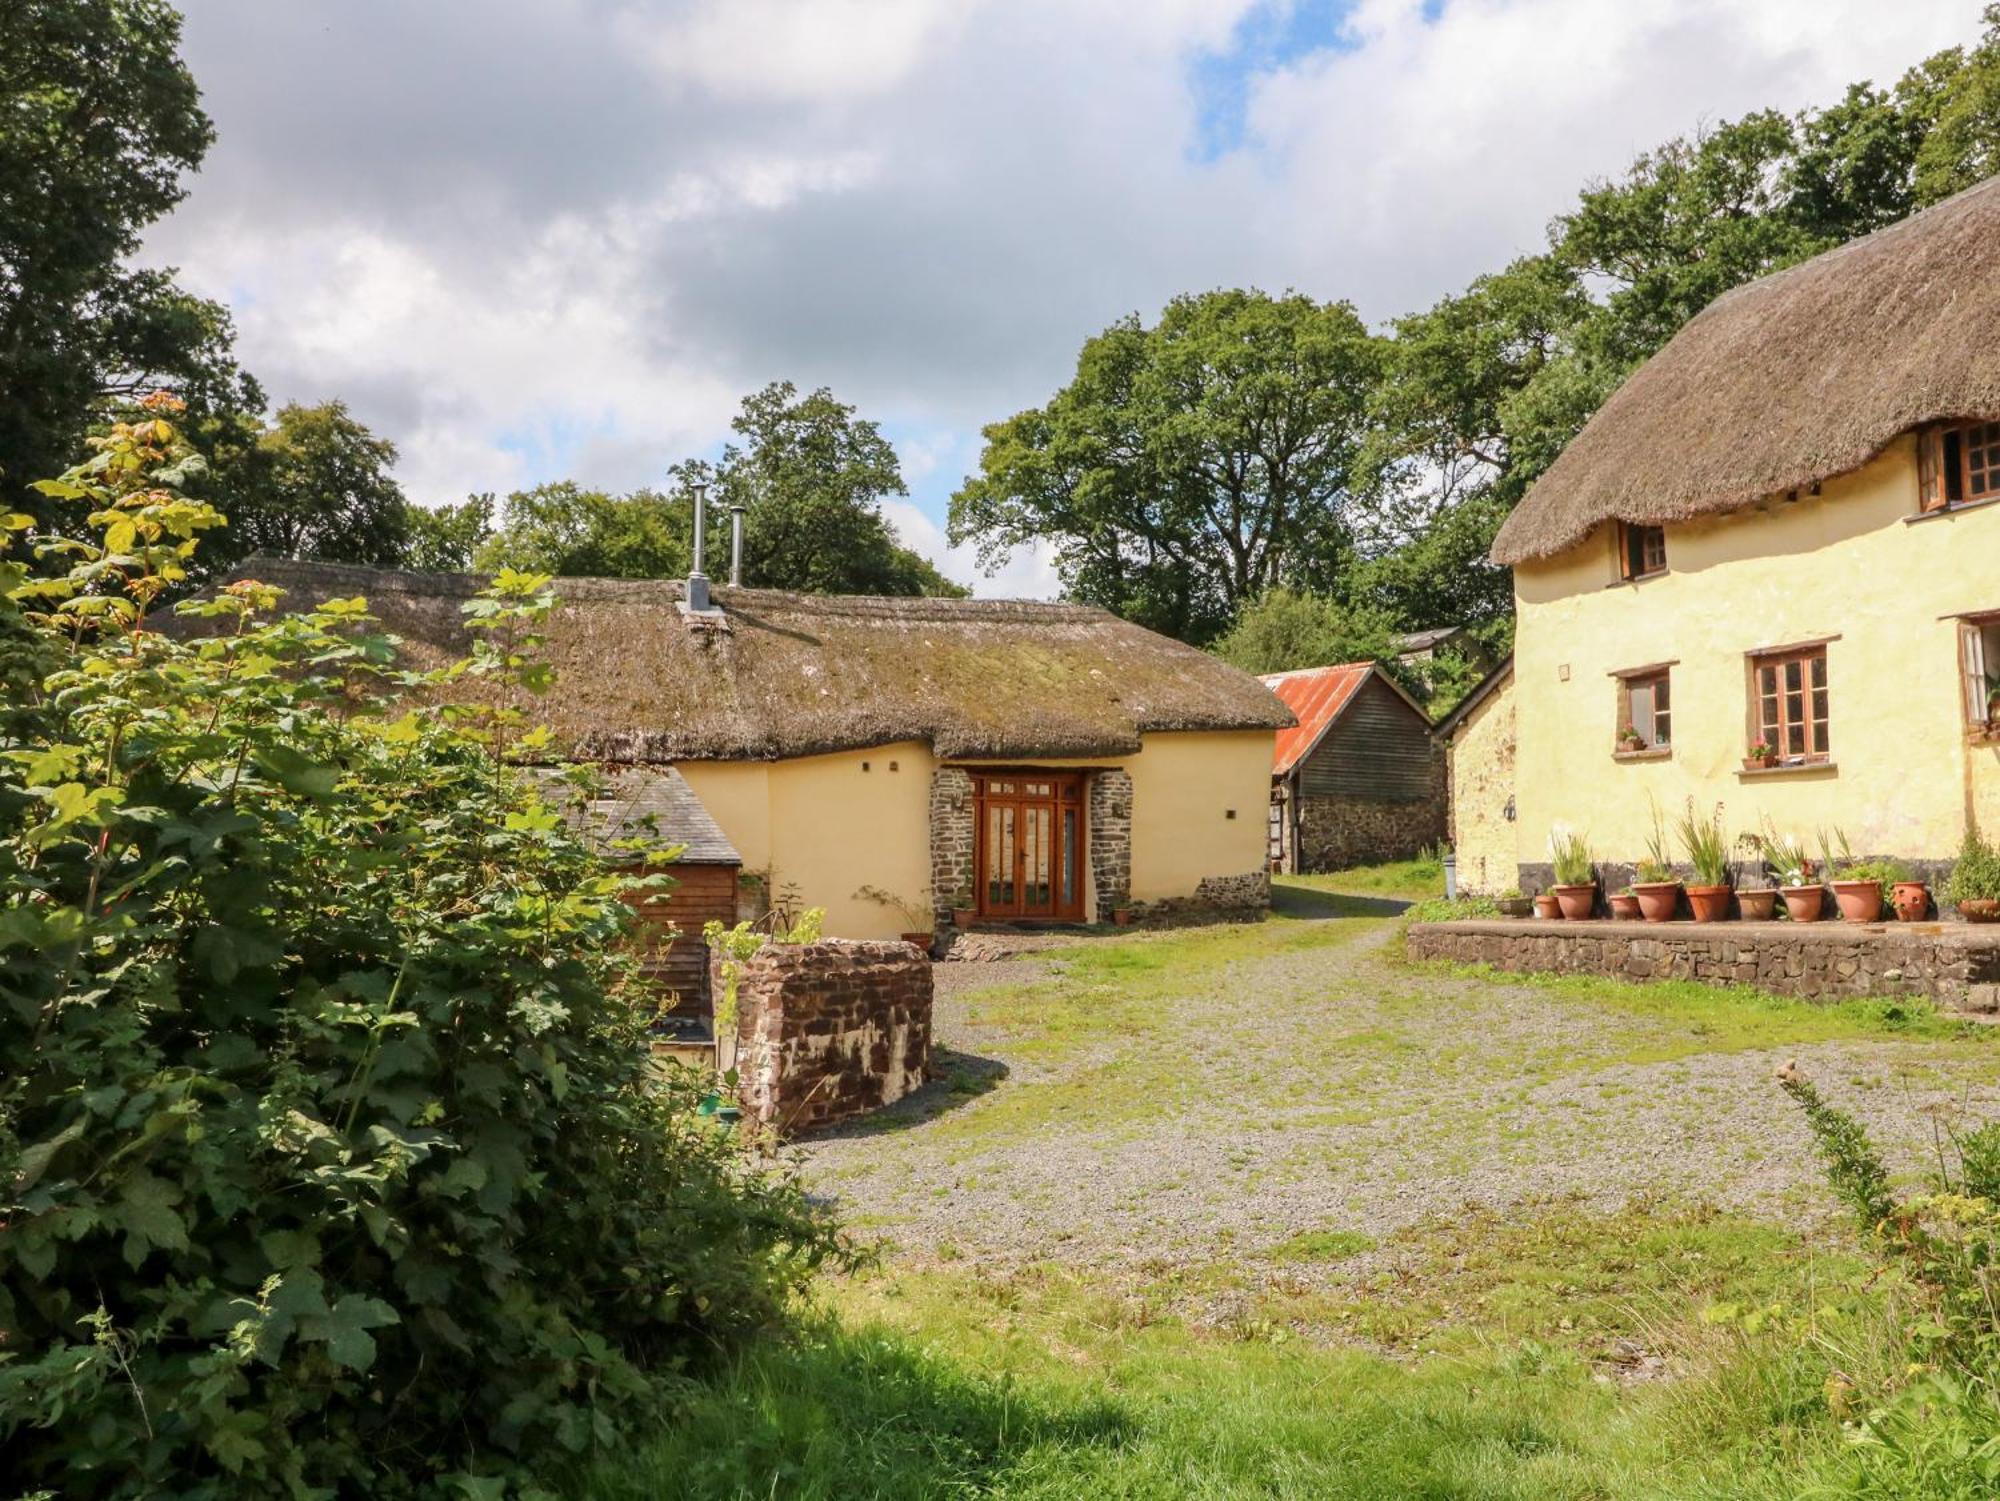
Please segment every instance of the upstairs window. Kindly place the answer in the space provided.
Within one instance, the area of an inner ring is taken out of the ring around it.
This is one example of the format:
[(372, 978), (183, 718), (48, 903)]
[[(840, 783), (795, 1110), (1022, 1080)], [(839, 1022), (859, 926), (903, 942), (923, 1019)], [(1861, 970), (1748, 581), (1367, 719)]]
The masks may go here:
[(1667, 567), (1666, 545), (1664, 531), (1662, 527), (1637, 525), (1620, 522), (1619, 527), (1619, 545), (1621, 578), (1628, 581), (1649, 577), (1664, 572)]
[(1977, 422), (1934, 427), (1919, 435), (1919, 480), (1921, 509), (1926, 512), (1941, 511), (1953, 506), (2000, 497), (2000, 422)]
[(1965, 617), (1960, 623), (1960, 653), (1964, 682), (1964, 702), (1966, 723), (1971, 729), (2000, 734), (2000, 612)]
[(1629, 754), (1668, 750), (1671, 743), (1671, 703), (1669, 674), (1664, 668), (1621, 675), (1619, 682), (1620, 723), (1616, 745), (1618, 753)]
[(1824, 644), (1818, 646), (1757, 655), (1751, 658), (1753, 709), (1756, 737), (1775, 750), (1781, 760), (1794, 763), (1824, 761), (1830, 756), (1827, 660)]

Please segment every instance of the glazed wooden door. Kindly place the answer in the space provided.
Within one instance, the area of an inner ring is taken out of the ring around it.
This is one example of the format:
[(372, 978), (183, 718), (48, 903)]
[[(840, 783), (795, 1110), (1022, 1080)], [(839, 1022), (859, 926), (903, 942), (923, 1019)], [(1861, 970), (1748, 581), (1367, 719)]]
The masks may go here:
[(975, 779), (977, 908), (980, 917), (995, 920), (1082, 920), (1082, 864), (1084, 844), (1082, 777), (1028, 772), (979, 776)]

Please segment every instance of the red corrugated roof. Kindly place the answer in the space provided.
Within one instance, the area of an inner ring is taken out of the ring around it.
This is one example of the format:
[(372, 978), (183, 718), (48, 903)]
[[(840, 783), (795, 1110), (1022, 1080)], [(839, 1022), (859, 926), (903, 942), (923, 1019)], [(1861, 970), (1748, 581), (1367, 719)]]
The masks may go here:
[(1260, 678), (1292, 711), (1298, 721), (1297, 727), (1277, 731), (1273, 775), (1286, 773), (1314, 745), (1327, 725), (1341, 712), (1373, 670), (1373, 662), (1363, 662), (1265, 675)]

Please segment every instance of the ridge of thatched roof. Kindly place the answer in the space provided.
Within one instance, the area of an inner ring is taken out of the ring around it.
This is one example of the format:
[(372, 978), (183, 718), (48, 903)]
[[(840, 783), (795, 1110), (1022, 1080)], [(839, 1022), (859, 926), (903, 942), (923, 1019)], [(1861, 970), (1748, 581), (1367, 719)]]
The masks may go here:
[(1726, 511), (1857, 470), (1903, 433), (1930, 421), (2000, 416), (2000, 176), (1888, 227), (1723, 294), (1621, 385), (1531, 489), (1498, 533), (1491, 555), (1501, 565), (1548, 557), (1572, 547), (1607, 520), (1659, 526)]
[[(1045, 602), (807, 595), (747, 588), (715, 588), (726, 629), (688, 623), (682, 581), (558, 578), (544, 655), (555, 669), (555, 686), (533, 706), (568, 756), (618, 763), (790, 758), (910, 740), (928, 742), (941, 758), (969, 759), (1130, 754), (1146, 732), (1280, 728), (1291, 725), (1291, 713), (1255, 678), (1206, 653), (1089, 606)], [(231, 572), (287, 589), (289, 608), (360, 594), (401, 647), (403, 665), (425, 668), (456, 660), (470, 649), (459, 606), (483, 586), (482, 578), (255, 557)]]

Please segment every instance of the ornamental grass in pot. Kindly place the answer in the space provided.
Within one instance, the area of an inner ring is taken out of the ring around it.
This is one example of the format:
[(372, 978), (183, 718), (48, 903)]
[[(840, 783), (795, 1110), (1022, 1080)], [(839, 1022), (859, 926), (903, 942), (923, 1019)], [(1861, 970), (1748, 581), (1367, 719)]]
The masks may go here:
[(1639, 905), (1640, 914), (1646, 921), (1656, 923), (1670, 921), (1677, 914), (1681, 885), (1671, 872), (1666, 830), (1658, 806), (1652, 806), (1652, 829), (1647, 841), (1647, 854), (1637, 865), (1631, 890)]
[(1678, 821), (1679, 837), (1694, 870), (1694, 879), (1687, 887), (1687, 894), (1695, 922), (1719, 922), (1728, 916), (1731, 896), (1729, 861), (1730, 840), (1724, 831), (1720, 804), (1707, 818), (1698, 816), (1691, 797)]
[(1551, 835), (1550, 845), (1555, 878), (1554, 891), (1562, 917), (1567, 920), (1587, 920), (1593, 915), (1596, 897), (1594, 858), (1586, 840), (1581, 834), (1558, 830)]
[(2000, 922), (2000, 855), (1983, 838), (1976, 826), (1969, 825), (1953, 870), (1941, 893), (1943, 899), (1953, 904), (1961, 917), (1970, 922), (1985, 923)]
[(1824, 905), (1825, 890), (1819, 883), (1814, 865), (1799, 840), (1778, 834), (1767, 818), (1763, 834), (1753, 836), (1766, 865), (1773, 873), (1784, 901), (1787, 915), (1792, 921), (1806, 923), (1818, 921)]

